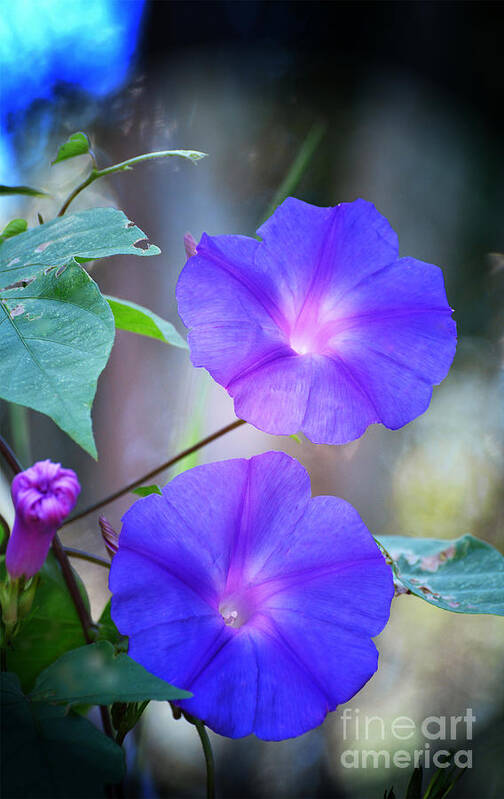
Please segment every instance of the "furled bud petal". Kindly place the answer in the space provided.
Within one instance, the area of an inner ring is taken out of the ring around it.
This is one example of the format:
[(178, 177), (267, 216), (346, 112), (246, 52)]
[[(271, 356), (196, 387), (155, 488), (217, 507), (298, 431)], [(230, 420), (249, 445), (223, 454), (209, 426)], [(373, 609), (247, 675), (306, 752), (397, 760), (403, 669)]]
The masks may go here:
[(197, 254), (197, 244), (194, 238), (190, 232), (187, 232), (184, 236), (184, 244), (186, 255), (188, 259)]
[(74, 507), (80, 488), (77, 476), (73, 470), (63, 468), (59, 465), (46, 460), (36, 463), (28, 469), (16, 475), (12, 483), (11, 491), (16, 513), (13, 529), (8, 543), (6, 555), (6, 567), (11, 577), (16, 578), (23, 575), (27, 578), (31, 577), (39, 571), (43, 564), (53, 538), (58, 528)]
[(119, 535), (113, 528), (108, 521), (105, 516), (102, 515), (98, 518), (103, 540), (109, 556), (111, 560), (118, 551), (119, 541)]

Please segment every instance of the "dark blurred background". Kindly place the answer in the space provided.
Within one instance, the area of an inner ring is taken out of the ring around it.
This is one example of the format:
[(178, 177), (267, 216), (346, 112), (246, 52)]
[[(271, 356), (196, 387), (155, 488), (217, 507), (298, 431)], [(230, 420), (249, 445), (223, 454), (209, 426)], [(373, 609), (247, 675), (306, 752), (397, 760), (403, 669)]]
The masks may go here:
[[(321, 447), (268, 436), (247, 426), (208, 447), (180, 467), (277, 448), (296, 456), (310, 471), (314, 494), (333, 493), (353, 502), (372, 532), (449, 538), (472, 532), (504, 551), (503, 373), (502, 368), (504, 257), (502, 133), (504, 125), (502, 54), (504, 4), (491, 2), (154, 2), (22, 0), (4, 10), (0, 25), (0, 182), (33, 184), (51, 190), (55, 200), (1, 200), (0, 225), (19, 215), (35, 224), (38, 210), (48, 219), (89, 166), (86, 156), (49, 168), (58, 144), (77, 129), (87, 130), (101, 166), (150, 150), (191, 147), (210, 154), (195, 167), (183, 161), (149, 164), (95, 185), (74, 204), (74, 210), (96, 204), (118, 205), (163, 251), (155, 259), (116, 258), (97, 263), (92, 273), (104, 292), (145, 304), (183, 330), (174, 301), (174, 286), (184, 262), (183, 233), (253, 233), (309, 135), (315, 131), (318, 142), (294, 193), (306, 201), (325, 206), (362, 197), (375, 203), (399, 234), (401, 252), (442, 266), (461, 339), (454, 365), (424, 415), (396, 433), (374, 426), (358, 441), (342, 447)], [(380, 799), (385, 788), (395, 785), (397, 798), (404, 795), (409, 769), (343, 768), (340, 757), (345, 750), (423, 749), (426, 741), (420, 733), (404, 744), (391, 735), (392, 720), (405, 715), (419, 723), (428, 716), (476, 714), (473, 740), (431, 741), (432, 748), (472, 749), (474, 763), (453, 790), (454, 799), (500, 799), (504, 794), (503, 744), (504, 690), (504, 629), (502, 619), (442, 612), (410, 596), (395, 600), (390, 623), (377, 642), (382, 657), (377, 675), (349, 705), (353, 713), (383, 718), (366, 738), (351, 724), (345, 736), (339, 709), (320, 728), (299, 739), (276, 744), (249, 739), (232, 742), (213, 735), (221, 797)], [(119, 331), (110, 361), (99, 383), (93, 419), (100, 459), (96, 465), (42, 415), (2, 404), (0, 427), (26, 462), (49, 457), (77, 470), (83, 484), (82, 508), (166, 460), (171, 454), (233, 419), (232, 401), (202, 371), (192, 368), (186, 352)], [(203, 797), (204, 765), (195, 731), (182, 721), (173, 722), (168, 706), (152, 703), (129, 753), (136, 775), (130, 795)], [(66, 528), (65, 542), (103, 553), (95, 517)], [(98, 615), (107, 598), (106, 579), (98, 567), (78, 567), (92, 589), (93, 610)], [(105, 510), (114, 526), (134, 498), (131, 494)], [(9, 515), (7, 478), (0, 486), (0, 512)]]

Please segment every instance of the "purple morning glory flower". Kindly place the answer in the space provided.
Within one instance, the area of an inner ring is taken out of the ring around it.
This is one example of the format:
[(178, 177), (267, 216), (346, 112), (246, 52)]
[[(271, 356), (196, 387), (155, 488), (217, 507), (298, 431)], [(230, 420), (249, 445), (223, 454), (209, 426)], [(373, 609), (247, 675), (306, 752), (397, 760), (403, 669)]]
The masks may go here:
[(74, 470), (62, 468), (60, 464), (46, 460), (37, 463), (14, 477), (11, 488), (12, 497), (15, 509), (15, 519), (13, 529), (7, 545), (6, 558), (6, 568), (12, 578), (24, 577), (29, 578), (36, 574), (43, 565), (53, 538), (62, 522), (74, 507), (81, 487)]
[(254, 733), (262, 739), (277, 740), (297, 736), (322, 723), (327, 713), (352, 697), (368, 681), (377, 668), (378, 653), (371, 639), (387, 624), (394, 589), (392, 572), (353, 506), (331, 495), (311, 498), (309, 475), (298, 462), (281, 452), (269, 452), (249, 459), (234, 459), (198, 467), (181, 474), (164, 488), (161, 495), (153, 494), (136, 502), (124, 516), (118, 551), (111, 564), (112, 617), (121, 633), (130, 636), (130, 656), (156, 675), (193, 693), (194, 697), (177, 703), (218, 733), (234, 738)]
[(178, 280), (177, 296), (181, 318), (190, 330), (188, 338), (193, 365), (205, 367), (234, 399), (236, 415), (270, 434), (290, 434), (302, 431), (315, 443), (340, 444), (360, 437), (370, 424), (381, 422), (392, 430), (404, 425), (428, 409), (433, 385), (441, 383), (448, 371), (456, 348), (456, 329), (446, 297), (440, 268), (411, 258), (399, 258), (397, 235), (372, 204), (362, 200), (322, 209), (289, 197), (258, 231), (262, 241), (236, 235), (210, 237), (205, 233), (197, 247), (197, 254), (188, 260)]

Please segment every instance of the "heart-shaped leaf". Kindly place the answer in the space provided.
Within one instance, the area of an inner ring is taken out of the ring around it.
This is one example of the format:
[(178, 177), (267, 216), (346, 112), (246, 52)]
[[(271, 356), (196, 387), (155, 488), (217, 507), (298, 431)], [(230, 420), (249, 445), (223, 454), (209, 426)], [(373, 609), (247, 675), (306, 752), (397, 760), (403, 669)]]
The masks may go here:
[(0, 323), (3, 327), (0, 339), (0, 396), (9, 401), (25, 405), (48, 415), (81, 446), (95, 458), (96, 453), (90, 413), (99, 375), (107, 363), (115, 333), (112, 313), (96, 284), (74, 260), (61, 269), (51, 268), (39, 275), (27, 285), (0, 292)]
[(147, 671), (124, 652), (116, 653), (113, 645), (108, 641), (101, 641), (66, 653), (40, 674), (30, 695), (33, 701), (48, 701), (67, 704), (92, 704), (107, 705), (116, 702), (126, 703), (153, 700), (163, 701), (189, 698), (193, 694), (177, 688), (162, 680)]

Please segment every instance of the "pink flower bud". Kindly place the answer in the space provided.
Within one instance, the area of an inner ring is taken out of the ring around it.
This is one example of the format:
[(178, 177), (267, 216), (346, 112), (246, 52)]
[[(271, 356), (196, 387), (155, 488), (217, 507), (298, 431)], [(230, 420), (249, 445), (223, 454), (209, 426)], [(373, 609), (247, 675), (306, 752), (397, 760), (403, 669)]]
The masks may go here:
[(63, 468), (59, 465), (47, 460), (38, 462), (15, 477), (12, 483), (11, 491), (16, 513), (13, 529), (7, 545), (6, 558), (6, 568), (13, 579), (23, 575), (27, 578), (31, 577), (39, 571), (45, 560), (53, 538), (61, 524), (73, 508), (80, 490), (80, 484), (74, 471)]

